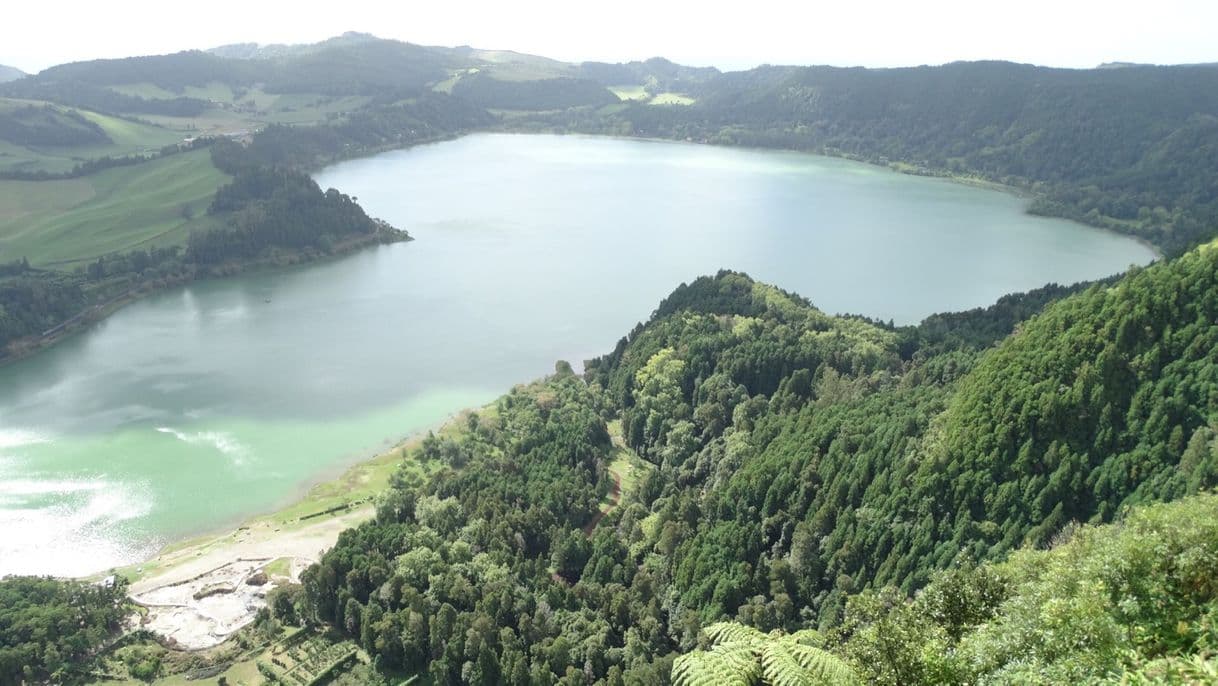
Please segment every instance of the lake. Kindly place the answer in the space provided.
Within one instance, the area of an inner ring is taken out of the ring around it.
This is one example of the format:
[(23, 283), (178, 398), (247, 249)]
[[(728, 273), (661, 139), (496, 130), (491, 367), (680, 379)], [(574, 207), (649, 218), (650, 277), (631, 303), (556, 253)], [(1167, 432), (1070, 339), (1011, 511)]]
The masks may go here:
[(465, 407), (483, 404), (518, 383), (549, 373), (558, 358), (577, 362), (607, 351), (681, 281), (729, 267), (804, 295), (821, 308), (913, 323), (934, 312), (986, 305), (1008, 292), (1104, 276), (1153, 259), (1153, 252), (1135, 241), (1072, 223), (1024, 214), (1026, 201), (1011, 195), (839, 160), (800, 154), (606, 138), (482, 134), (336, 165), (316, 175), (320, 184), (354, 195), (369, 212), (409, 231), (419, 240), (373, 249), (312, 266), (196, 284), (140, 300), (87, 331), (0, 372), (0, 572), (81, 575), (144, 559), (169, 541), (226, 526), (285, 504), (316, 482)]

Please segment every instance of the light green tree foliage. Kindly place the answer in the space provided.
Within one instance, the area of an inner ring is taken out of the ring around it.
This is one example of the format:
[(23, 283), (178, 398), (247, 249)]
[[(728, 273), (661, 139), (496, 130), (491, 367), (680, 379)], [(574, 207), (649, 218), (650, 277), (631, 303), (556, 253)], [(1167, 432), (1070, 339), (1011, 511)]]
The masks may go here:
[(1187, 658), (1173, 657), (1161, 658), (1147, 663), (1135, 669), (1109, 679), (1106, 683), (1124, 686), (1158, 686), (1201, 685), (1218, 683), (1218, 654), (1211, 652), (1208, 656), (1196, 655)]
[(849, 684), (859, 683), (857, 676), (849, 665), (835, 655), (814, 645), (820, 642), (818, 633), (808, 630), (786, 635), (778, 631), (766, 634), (750, 627), (732, 622), (722, 622), (708, 626), (704, 631), (710, 642), (710, 649), (693, 651), (676, 659), (673, 664), (672, 677), (675, 686), (750, 686), (758, 684), (773, 686), (803, 686)]
[(1049, 550), (1023, 549), (1004, 562), (942, 573), (910, 604), (891, 591), (868, 592), (852, 598), (847, 609), (842, 649), (867, 682), (885, 684), (935, 683), (1000, 684), (1109, 682), (1139, 684), (1213, 683), (1218, 645), (1218, 495), (1208, 494), (1134, 510), (1118, 524), (1081, 527)]
[(638, 408), (630, 428), (632, 438), (648, 446), (659, 444), (673, 432), (678, 436), (685, 436), (685, 428), (677, 429), (673, 426), (689, 415), (689, 408), (684, 402), (682, 384), (686, 363), (678, 357), (673, 348), (664, 348), (651, 357), (636, 375), (637, 398)]

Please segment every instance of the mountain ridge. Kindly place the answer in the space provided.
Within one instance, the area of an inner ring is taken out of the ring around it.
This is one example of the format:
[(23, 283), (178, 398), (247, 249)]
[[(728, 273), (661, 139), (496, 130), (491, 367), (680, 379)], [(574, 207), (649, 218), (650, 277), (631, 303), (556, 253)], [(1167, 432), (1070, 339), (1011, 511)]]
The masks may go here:
[(4, 83), (17, 80), (28, 76), (25, 72), (17, 68), (0, 64), (0, 83)]

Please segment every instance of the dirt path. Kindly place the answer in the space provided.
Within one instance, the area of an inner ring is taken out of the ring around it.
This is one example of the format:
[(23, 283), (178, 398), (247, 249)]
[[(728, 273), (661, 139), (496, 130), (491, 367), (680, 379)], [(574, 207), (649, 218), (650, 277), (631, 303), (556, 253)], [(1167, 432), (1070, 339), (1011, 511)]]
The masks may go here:
[[(607, 501), (582, 530), (584, 535), (590, 539), (600, 521), (617, 507), (621, 498), (621, 475), (615, 470), (609, 469), (608, 473), (613, 479), (613, 483), (607, 497)], [(550, 574), (551, 579), (565, 586), (570, 586), (571, 582), (556, 571)]]
[(607, 506), (602, 508), (590, 521), (583, 529), (585, 536), (591, 537), (596, 527), (603, 518), (617, 507), (620, 502), (621, 496), (621, 476), (616, 470), (609, 470), (609, 475), (614, 479), (609, 493)]

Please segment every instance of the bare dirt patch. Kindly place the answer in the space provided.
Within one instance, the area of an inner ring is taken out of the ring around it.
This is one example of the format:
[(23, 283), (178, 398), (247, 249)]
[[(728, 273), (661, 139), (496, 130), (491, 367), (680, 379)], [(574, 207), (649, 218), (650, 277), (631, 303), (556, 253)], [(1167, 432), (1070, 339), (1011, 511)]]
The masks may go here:
[[(341, 531), (371, 516), (371, 508), (365, 508), (342, 516), (328, 517), (290, 531), (282, 531), (265, 522), (242, 528), (230, 535), (166, 553), (155, 559), (158, 571), (132, 584), (130, 594), (133, 601), (147, 608), (147, 613), (139, 627), (151, 631), (172, 647), (187, 650), (200, 650), (219, 645), (256, 618), (258, 611), (265, 606), (267, 593), (280, 584), (298, 582), (300, 573), (334, 543)], [(266, 571), (269, 564), (286, 559), (287, 575)]]

